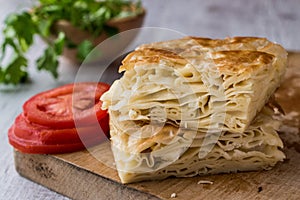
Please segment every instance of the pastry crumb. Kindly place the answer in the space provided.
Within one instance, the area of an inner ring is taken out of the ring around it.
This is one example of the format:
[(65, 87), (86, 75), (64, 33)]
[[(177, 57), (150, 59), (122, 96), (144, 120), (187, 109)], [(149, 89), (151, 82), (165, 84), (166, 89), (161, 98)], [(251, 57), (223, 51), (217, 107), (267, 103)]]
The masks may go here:
[(171, 196), (171, 198), (176, 198), (177, 196), (177, 194), (176, 193), (172, 193)]
[(212, 181), (204, 180), (200, 180), (200, 182), (199, 180), (197, 184), (208, 184), (212, 185), (214, 183)]

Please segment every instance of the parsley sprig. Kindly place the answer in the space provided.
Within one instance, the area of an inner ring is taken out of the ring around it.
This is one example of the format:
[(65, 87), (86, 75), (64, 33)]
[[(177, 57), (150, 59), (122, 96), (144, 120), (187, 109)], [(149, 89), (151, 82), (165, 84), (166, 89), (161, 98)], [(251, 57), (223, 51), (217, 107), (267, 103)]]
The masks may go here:
[[(103, 32), (111, 35), (115, 34), (119, 31), (113, 27), (109, 27), (106, 23), (113, 18), (115, 18), (138, 14), (141, 10), (140, 1), (118, 0), (39, 0), (39, 3), (30, 10), (19, 13), (13, 13), (7, 16), (4, 25), (3, 34), (4, 38), (0, 48), (0, 84), (17, 84), (25, 82), (28, 78), (28, 70), (27, 72), (28, 60), (26, 57), (26, 53), (33, 44), (35, 34), (43, 38), (47, 43), (47, 47), (36, 61), (37, 70), (45, 70), (51, 73), (54, 78), (58, 77), (57, 69), (59, 64), (58, 57), (62, 54), (64, 47), (73, 48), (77, 48), (78, 52), (77, 58), (83, 60), (93, 48), (91, 41), (86, 40), (79, 44), (74, 44), (63, 32), (55, 33), (57, 38), (53, 41), (48, 39), (53, 33), (53, 26), (59, 20), (67, 20), (74, 26), (89, 32), (95, 37)], [(9, 60), (6, 64), (4, 61), (8, 56)]]

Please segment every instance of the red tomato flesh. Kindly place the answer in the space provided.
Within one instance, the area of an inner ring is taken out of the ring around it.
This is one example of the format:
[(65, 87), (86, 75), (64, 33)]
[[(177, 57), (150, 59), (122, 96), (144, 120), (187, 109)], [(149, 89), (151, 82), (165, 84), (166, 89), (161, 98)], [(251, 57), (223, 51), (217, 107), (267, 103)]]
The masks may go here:
[(102, 102), (100, 100), (101, 95), (109, 89), (109, 85), (102, 83), (76, 83), (74, 84), (70, 84), (63, 86), (44, 92), (38, 94), (29, 99), (23, 106), (24, 114), (27, 119), (31, 122), (53, 128), (72, 128), (76, 126), (88, 126), (95, 123), (108, 114), (107, 112), (101, 109)]

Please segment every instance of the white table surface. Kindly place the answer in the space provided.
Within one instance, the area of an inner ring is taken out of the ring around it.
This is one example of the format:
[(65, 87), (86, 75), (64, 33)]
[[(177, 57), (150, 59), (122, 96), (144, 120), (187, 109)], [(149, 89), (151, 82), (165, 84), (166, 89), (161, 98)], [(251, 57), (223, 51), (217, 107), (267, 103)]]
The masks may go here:
[[(184, 35), (190, 35), (206, 37), (220, 38), (239, 35), (250, 36), (261, 36), (266, 37), (281, 44), (289, 50), (300, 50), (300, 0), (263, 0), (265, 1), (255, 0), (250, 1), (244, 0), (215, 0), (209, 1), (191, 0), (187, 1), (177, 0), (144, 0), (143, 3), (147, 10), (147, 14), (144, 27), (160, 27), (169, 30), (174, 30)], [(31, 83), (22, 85), (17, 89), (12, 90), (0, 91), (0, 166), (0, 200), (13, 199), (69, 199), (49, 190), (18, 175), (14, 168), (13, 153), (12, 147), (8, 144), (7, 131), (13, 122), (15, 117), (22, 111), (22, 105), (28, 98), (37, 93), (75, 80), (78, 67), (76, 67), (61, 58), (60, 70), (60, 78), (54, 81), (50, 75), (44, 72), (36, 72), (34, 64), (34, 60), (44, 47), (43, 42), (37, 38), (34, 46), (27, 55), (30, 59), (30, 71)], [(3, 21), (6, 15), (11, 12), (20, 10), (31, 5), (33, 1), (25, 0), (27, 1), (13, 0), (7, 1), (1, 0), (0, 9), (0, 28), (3, 28)], [(93, 75), (93, 70), (83, 72), (87, 78)], [(144, 39), (138, 36), (137, 41)], [(2, 40), (2, 35), (0, 32), (0, 40)]]

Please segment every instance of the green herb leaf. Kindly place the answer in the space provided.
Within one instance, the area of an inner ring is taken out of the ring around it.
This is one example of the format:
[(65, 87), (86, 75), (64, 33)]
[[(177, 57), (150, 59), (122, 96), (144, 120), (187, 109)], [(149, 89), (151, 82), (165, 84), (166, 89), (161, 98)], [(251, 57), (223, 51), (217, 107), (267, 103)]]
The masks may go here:
[(65, 37), (64, 33), (59, 33), (59, 34), (58, 38), (54, 41), (54, 45), (52, 46), (48, 46), (48, 48), (46, 48), (43, 55), (39, 58), (38, 58), (36, 62), (38, 70), (45, 70), (50, 72), (54, 78), (58, 78), (58, 74), (57, 70), (59, 62), (58, 61), (59, 55), (61, 55), (62, 54), (64, 45)]
[(77, 50), (78, 48), (77, 58), (82, 61), (84, 60), (93, 49), (94, 47), (92, 43), (88, 40), (86, 40), (84, 41), (78, 45)]
[(50, 29), (53, 23), (52, 20), (48, 19), (39, 19), (38, 23), (37, 21), (37, 26), (40, 34), (41, 36), (46, 38), (47, 37), (50, 35)]
[(36, 62), (38, 70), (45, 70), (50, 72), (54, 78), (58, 78), (57, 68), (58, 68), (58, 59), (52, 47), (48, 47), (44, 52), (44, 53)]
[(21, 55), (16, 54), (13, 58), (11, 62), (5, 69), (1, 67), (0, 70), (0, 83), (10, 84), (17, 84), (26, 80), (28, 75), (26, 71), (27, 63), (27, 62), (26, 58)]
[[(36, 32), (36, 27), (32, 20), (31, 21), (31, 17), (29, 13), (24, 12), (18, 15), (12, 14), (7, 17), (5, 21), (6, 26), (3, 31), (6, 38), (17, 38), (20, 48), (23, 52), (26, 52), (33, 42), (33, 36)], [(24, 25), (26, 25), (26, 28), (24, 28)]]
[(65, 41), (65, 34), (62, 32), (61, 31), (58, 35), (58, 37), (54, 42), (54, 48), (55, 52), (57, 55), (61, 55), (63, 52)]

